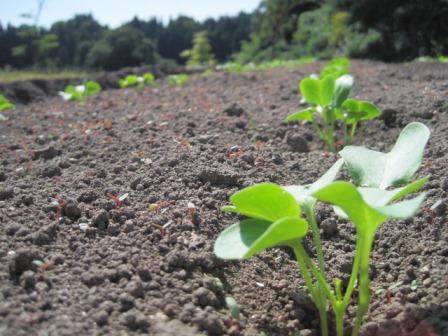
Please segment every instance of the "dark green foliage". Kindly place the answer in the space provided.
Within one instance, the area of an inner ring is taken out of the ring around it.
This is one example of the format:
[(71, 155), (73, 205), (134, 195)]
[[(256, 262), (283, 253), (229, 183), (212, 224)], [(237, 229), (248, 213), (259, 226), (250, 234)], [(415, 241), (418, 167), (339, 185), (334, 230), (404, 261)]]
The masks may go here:
[(126, 66), (137, 66), (145, 64), (153, 64), (156, 60), (156, 52), (154, 43), (150, 39), (146, 38), (142, 32), (136, 29), (129, 27), (122, 27), (115, 30), (109, 31), (105, 34), (103, 38), (93, 45), (87, 56), (86, 63), (89, 67), (96, 68), (101, 68), (107, 70), (116, 70)]
[[(202, 23), (183, 15), (165, 24), (154, 17), (146, 21), (136, 18), (116, 29), (112, 30), (99, 24), (91, 15), (77, 15), (70, 20), (57, 22), (52, 25), (50, 29), (37, 28), (29, 26), (15, 27), (11, 26), (3, 27), (0, 22), (0, 67), (9, 66), (15, 68), (36, 67), (58, 67), (81, 68), (89, 67), (102, 68), (114, 68), (120, 64), (127, 66), (139, 64), (142, 56), (149, 48), (154, 49), (154, 57), (144, 61), (148, 63), (155, 59), (158, 63), (169, 64), (182, 63), (186, 61), (179, 56), (181, 52), (192, 47), (193, 35), (201, 31), (207, 31), (212, 51), (218, 61), (228, 61), (233, 53), (239, 51), (241, 42), (249, 37), (251, 14), (241, 13), (235, 16), (226, 16), (216, 19), (207, 19)], [(119, 43), (113, 41), (116, 37), (128, 34), (129, 30), (140, 32), (143, 42), (131, 56), (125, 55), (114, 64), (109, 58), (119, 53), (115, 48)], [(109, 59), (105, 65), (99, 63), (104, 59)]]
[(276, 0), (263, 0), (254, 17), (250, 41), (246, 42), (237, 57), (239, 62), (261, 62), (276, 58), (294, 58), (311, 56), (321, 58), (329, 58), (342, 55), (357, 57), (373, 58), (391, 61), (410, 60), (422, 55), (439, 56), (448, 54), (448, 26), (445, 21), (448, 16), (448, 3), (444, 0), (414, 0), (410, 1), (386, 0), (350, 0), (340, 1), (326, 0), (322, 1)]

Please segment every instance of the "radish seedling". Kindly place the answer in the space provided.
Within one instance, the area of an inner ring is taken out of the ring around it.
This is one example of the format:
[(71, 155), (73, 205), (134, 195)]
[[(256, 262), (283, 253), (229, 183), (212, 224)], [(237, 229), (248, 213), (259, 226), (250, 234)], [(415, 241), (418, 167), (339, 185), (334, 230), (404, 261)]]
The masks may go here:
[[(287, 186), (283, 187), (270, 183), (263, 183), (246, 188), (230, 197), (232, 205), (223, 207), (223, 211), (232, 212), (249, 217), (231, 226), (222, 232), (215, 243), (214, 252), (221, 259), (247, 259), (268, 248), (276, 246), (288, 246), (293, 249), (308, 290), (319, 311), (322, 335), (328, 335), (326, 304), (328, 300), (335, 315), (336, 335), (342, 336), (344, 315), (351, 301), (356, 283), (359, 288), (357, 314), (352, 335), (358, 336), (364, 315), (368, 310), (370, 298), (370, 287), (369, 270), (370, 254), (375, 235), (380, 225), (390, 218), (402, 219), (412, 217), (418, 210), (425, 197), (425, 193), (421, 193), (413, 198), (401, 199), (420, 190), (428, 180), (428, 176), (411, 182), (412, 177), (421, 164), (423, 151), (429, 136), (429, 131), (422, 123), (411, 123), (402, 132), (390, 153), (380, 153), (360, 147), (348, 146), (340, 153), (351, 175), (357, 185), (342, 181), (334, 181), (343, 163), (340, 159), (316, 182), (307, 186)], [(350, 279), (344, 292), (341, 279), (334, 279), (332, 287), (326, 279), (323, 253), (315, 215), (315, 205), (317, 200), (334, 205), (337, 213), (351, 220), (356, 227), (356, 249)], [(302, 240), (308, 231), (309, 226), (311, 229), (318, 259), (318, 266), (316, 266), (303, 247)], [(307, 220), (301, 217), (301, 209), (305, 213)], [(392, 186), (397, 189), (386, 189)]]
[[(319, 261), (319, 271), (323, 280), (325, 277), (325, 272), (323, 252), (314, 211), (316, 200), (311, 194), (315, 191), (332, 182), (336, 177), (343, 163), (340, 159), (316, 182), (308, 186), (293, 186), (281, 187), (275, 184), (265, 183), (246, 188), (230, 197), (233, 206), (223, 207), (223, 211), (232, 212), (251, 217), (235, 224), (221, 233), (216, 242), (214, 250), (216, 255), (223, 259), (247, 259), (267, 248), (282, 245), (291, 247), (294, 251), (308, 289), (318, 309), (321, 321), (322, 335), (328, 335), (328, 327), (326, 310), (327, 298), (324, 287), (319, 283), (313, 282), (310, 270), (309, 258), (301, 242), (308, 230), (308, 223), (311, 229)], [(301, 206), (309, 222), (300, 217)]]
[(189, 78), (190, 77), (186, 74), (179, 74), (177, 75), (170, 75), (168, 78), (168, 83), (170, 86), (174, 86), (178, 85), (182, 86)]
[(119, 80), (119, 84), (120, 88), (124, 88), (133, 87), (138, 88), (136, 89), (141, 90), (146, 86), (155, 86), (155, 78), (153, 74), (151, 73), (145, 73), (143, 76), (131, 75), (126, 76), (126, 77)]
[(92, 81), (88, 81), (84, 84), (75, 86), (71, 85), (67, 86), (64, 91), (60, 91), (59, 94), (64, 100), (69, 101), (75, 101), (84, 104), (88, 97), (101, 91), (101, 87), (99, 83)]
[[(6, 110), (15, 108), (15, 105), (10, 102), (5, 96), (1, 95), (0, 96), (0, 111), (3, 111)], [(6, 121), (7, 119), (7, 117), (6, 117), (0, 112), (0, 121)]]
[[(301, 111), (292, 114), (287, 117), (285, 121), (306, 121), (311, 123), (320, 137), (324, 142), (330, 151), (335, 152), (336, 148), (334, 133), (337, 124), (340, 123), (344, 131), (344, 145), (350, 145), (355, 134), (357, 125), (361, 121), (377, 118), (381, 113), (379, 109), (373, 104), (369, 102), (350, 98), (354, 80), (352, 76), (347, 74), (337, 77), (334, 74), (326, 74), (331, 71), (322, 71), (327, 75), (322, 78), (309, 77), (302, 80), (299, 84), (299, 88), (304, 100), (311, 106)], [(335, 69), (332, 73), (336, 73)]]

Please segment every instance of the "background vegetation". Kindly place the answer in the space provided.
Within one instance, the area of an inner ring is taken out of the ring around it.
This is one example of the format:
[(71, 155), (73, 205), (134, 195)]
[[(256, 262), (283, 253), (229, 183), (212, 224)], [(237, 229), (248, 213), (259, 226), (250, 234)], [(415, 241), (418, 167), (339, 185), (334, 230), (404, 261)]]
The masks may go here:
[(263, 0), (253, 14), (242, 13), (232, 17), (227, 16), (199, 22), (189, 17), (181, 16), (165, 24), (154, 18), (145, 21), (136, 18), (116, 29), (111, 29), (100, 24), (91, 15), (78, 15), (67, 21), (56, 22), (48, 29), (31, 25), (24, 25), (17, 27), (0, 25), (0, 68), (21, 69), (25, 68), (56, 69), (66, 68), (115, 70), (123, 67), (167, 62), (183, 64), (188, 58), (180, 57), (183, 51), (192, 49), (192, 42), (196, 33), (206, 32), (216, 62), (225, 62), (234, 59), (239, 63), (263, 62), (275, 59), (293, 59), (305, 57), (329, 58), (339, 56), (376, 59), (388, 61), (402, 61), (424, 56), (435, 57), (448, 54), (448, 26), (445, 21), (448, 16), (448, 1), (441, 0)]

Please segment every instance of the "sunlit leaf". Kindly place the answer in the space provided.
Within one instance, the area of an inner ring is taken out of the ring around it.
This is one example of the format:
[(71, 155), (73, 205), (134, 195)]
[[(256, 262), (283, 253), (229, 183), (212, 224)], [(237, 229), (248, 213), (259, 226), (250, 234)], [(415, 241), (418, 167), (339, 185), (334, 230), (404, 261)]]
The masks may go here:
[(401, 133), (397, 141), (392, 149), (389, 153), (383, 153), (367, 149), (363, 147), (351, 146), (345, 147), (340, 153), (348, 168), (351, 176), (357, 185), (368, 187), (376, 187), (382, 189), (408, 182), (420, 166), (422, 159), (425, 146), (429, 138), (430, 132), (428, 128), (421, 123), (413, 122), (406, 126)]

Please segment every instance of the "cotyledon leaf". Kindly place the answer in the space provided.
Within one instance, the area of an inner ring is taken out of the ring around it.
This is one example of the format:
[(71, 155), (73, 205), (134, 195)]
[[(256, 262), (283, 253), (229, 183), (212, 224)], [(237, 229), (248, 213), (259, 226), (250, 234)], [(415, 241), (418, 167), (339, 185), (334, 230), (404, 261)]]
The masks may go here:
[(390, 186), (393, 186), (408, 182), (420, 166), (422, 160), (424, 149), (430, 135), (430, 130), (423, 124), (418, 122), (414, 122), (407, 125), (400, 134), (392, 150), (388, 153), (383, 153), (356, 146), (347, 146), (339, 153), (344, 160), (353, 179), (358, 186), (386, 189)]
[(246, 216), (265, 220), (273, 222), (284, 217), (298, 217), (300, 214), (300, 207), (299, 205), (291, 194), (284, 190), (278, 185), (271, 183), (263, 183), (248, 187), (234, 194), (230, 197), (230, 201), (234, 206), (226, 206), (221, 209), (222, 211), (238, 213)]
[(358, 231), (370, 230), (372, 232), (383, 222), (389, 217), (396, 218), (408, 218), (414, 215), (419, 208), (425, 197), (425, 192), (414, 198), (389, 205), (381, 206), (372, 206), (365, 201), (356, 186), (348, 182), (341, 181), (337, 181), (313, 193), (313, 196), (320, 200), (340, 207), (354, 223)]
[(313, 183), (309, 185), (303, 186), (297, 185), (283, 186), (282, 188), (294, 196), (294, 197), (299, 204), (303, 205), (307, 203), (311, 205), (317, 200), (310, 195), (315, 191), (320, 189), (329, 184), (335, 180), (344, 162), (341, 158), (330, 167), (325, 174), (321, 176), (318, 180)]
[[(384, 209), (385, 206), (389, 205), (390, 202), (396, 201), (405, 196), (412, 193), (416, 192), (421, 189), (428, 180), (430, 176), (427, 176), (408, 184), (406, 186), (390, 190), (385, 190), (377, 188), (363, 187), (358, 187), (357, 189), (360, 194), (365, 202), (371, 207), (375, 209)], [(337, 215), (343, 218), (348, 218), (347, 214), (340, 208), (338, 206), (334, 206), (334, 210)]]
[(257, 219), (248, 219), (232, 225), (221, 233), (215, 243), (214, 248), (214, 252), (216, 256), (222, 259), (247, 259), (264, 250), (271, 247), (283, 245), (289, 245), (289, 242), (295, 240), (303, 238), (307, 234), (308, 226), (306, 220), (298, 217), (286, 217), (276, 221), (273, 223)]

